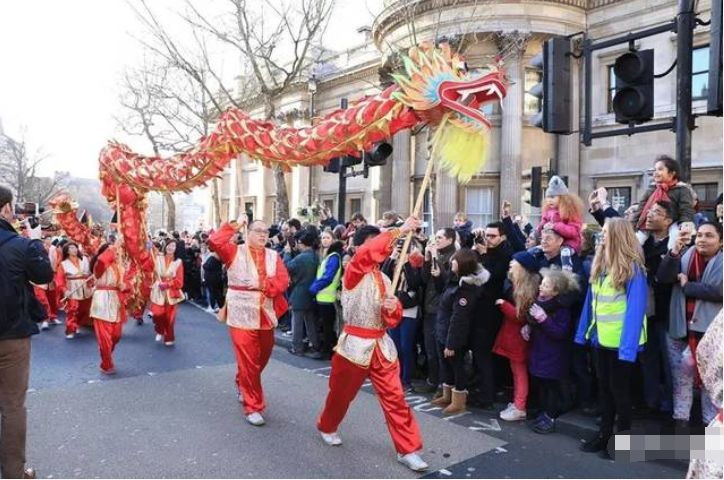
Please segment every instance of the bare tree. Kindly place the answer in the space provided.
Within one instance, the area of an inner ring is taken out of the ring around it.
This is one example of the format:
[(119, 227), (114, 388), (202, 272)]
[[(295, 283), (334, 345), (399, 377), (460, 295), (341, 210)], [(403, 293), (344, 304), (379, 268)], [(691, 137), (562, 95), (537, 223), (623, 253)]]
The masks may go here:
[(36, 174), (39, 165), (49, 157), (40, 150), (30, 151), (24, 137), (24, 132), (19, 140), (4, 134), (0, 134), (0, 181), (7, 184), (14, 192), (19, 202), (34, 202), (40, 204), (44, 204), (61, 189), (56, 177), (40, 177)]
[[(246, 0), (224, 0), (229, 9), (222, 15), (213, 19), (190, 0), (186, 2), (186, 12), (181, 15), (191, 28), (197, 45), (204, 45), (203, 38), (210, 37), (240, 57), (249, 71), (244, 81), (238, 83), (244, 88), (237, 94), (227, 87), (208, 60), (204, 66), (209, 75), (204, 79), (188, 53), (171, 36), (148, 6), (145, 0), (139, 0), (142, 8), (134, 9), (152, 35), (154, 42), (150, 47), (188, 73), (205, 91), (214, 107), (220, 111), (226, 104), (241, 107), (252, 99), (264, 106), (264, 120), (272, 120), (276, 116), (275, 103), (295, 82), (303, 81), (323, 49), (317, 46), (324, 32), (334, 0), (287, 0), (250, 2)], [(276, 197), (275, 218), (289, 218), (289, 202), (284, 173), (280, 167), (274, 167)], [(216, 93), (220, 99), (213, 100)]]

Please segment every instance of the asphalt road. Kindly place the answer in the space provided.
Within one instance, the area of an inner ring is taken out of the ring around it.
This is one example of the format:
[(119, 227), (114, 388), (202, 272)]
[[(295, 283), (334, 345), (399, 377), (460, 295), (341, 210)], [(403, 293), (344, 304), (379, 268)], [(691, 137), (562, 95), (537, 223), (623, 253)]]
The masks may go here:
[[(417, 475), (397, 463), (379, 405), (369, 385), (358, 395), (340, 429), (343, 447), (326, 447), (315, 430), (315, 421), (326, 396), (329, 363), (289, 355), (283, 348), (276, 348), (263, 377), (268, 406), (266, 427), (252, 427), (244, 421), (236, 396), (234, 383), (235, 365), (226, 330), (209, 314), (187, 303), (178, 310), (176, 347), (171, 348), (155, 343), (152, 325), (127, 324), (114, 356), (118, 375), (104, 378), (98, 371), (99, 359), (93, 331), (85, 330), (73, 340), (65, 340), (61, 325), (34, 337), (29, 412), (28, 463), (37, 469), (41, 478), (185, 478), (192, 477), (215, 478), (409, 478)], [(429, 404), (429, 397), (411, 394), (407, 399), (416, 412), (425, 443), (424, 456), (431, 466), (429, 478), (682, 478), (686, 471), (658, 463), (631, 463), (606, 461), (578, 451), (580, 439), (558, 433), (545, 436), (533, 434), (523, 424), (508, 424), (476, 410), (455, 418), (443, 419), (439, 409)]]

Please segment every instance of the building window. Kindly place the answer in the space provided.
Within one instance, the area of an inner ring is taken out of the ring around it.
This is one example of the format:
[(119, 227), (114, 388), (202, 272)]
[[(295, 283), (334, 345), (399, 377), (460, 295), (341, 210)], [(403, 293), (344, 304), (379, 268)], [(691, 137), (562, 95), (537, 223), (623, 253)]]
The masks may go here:
[(493, 187), (469, 187), (465, 189), (465, 200), (466, 212), (469, 220), (473, 222), (473, 227), (483, 227), (494, 220), (494, 191)]
[(612, 207), (621, 215), (623, 216), (624, 211), (631, 205), (631, 187), (605, 187), (608, 193), (607, 198)]
[(351, 217), (354, 213), (361, 212), (362, 212), (362, 199), (360, 198), (351, 198), (349, 201), (349, 210), (346, 215), (347, 219)]
[(525, 80), (524, 87), (525, 91), (524, 102), (524, 115), (535, 115), (541, 108), (541, 99), (531, 94), (527, 93), (531, 88), (542, 80), (542, 73), (540, 70), (532, 68), (526, 68), (525, 73)]
[(697, 48), (693, 48), (692, 57), (693, 62), (692, 67), (692, 100), (706, 99), (708, 92), (708, 81), (709, 59), (709, 45)]
[(326, 199), (322, 201), (322, 203), (323, 207), (328, 210), (334, 215), (335, 214), (334, 207), (334, 200), (332, 199)]
[(613, 99), (616, 93), (616, 78), (613, 65), (609, 65), (607, 68), (607, 88), (608, 92), (607, 101), (607, 112), (612, 114), (613, 110)]
[(703, 213), (710, 220), (715, 220), (715, 205), (718, 195), (718, 183), (715, 182), (711, 183), (707, 183), (691, 184), (697, 196), (699, 203), (699, 212)]

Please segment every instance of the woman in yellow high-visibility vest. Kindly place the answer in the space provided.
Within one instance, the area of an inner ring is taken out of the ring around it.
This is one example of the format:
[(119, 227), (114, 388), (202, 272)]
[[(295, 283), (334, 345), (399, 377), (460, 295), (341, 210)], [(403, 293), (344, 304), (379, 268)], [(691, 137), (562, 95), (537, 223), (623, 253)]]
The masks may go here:
[(647, 285), (643, 253), (637, 240), (631, 223), (622, 218), (609, 218), (604, 226), (602, 243), (597, 247), (591, 270), (590, 283), (574, 342), (582, 345), (590, 341), (597, 350), (596, 363), (602, 412), (602, 419), (598, 434), (580, 447), (583, 451), (600, 453), (603, 458), (610, 458), (609, 441), (613, 434), (614, 419), (617, 419), (617, 432), (631, 430), (630, 380), (638, 353), (646, 342), (645, 316), (647, 297)]
[(330, 231), (323, 231), (320, 237), (322, 249), (321, 254), (322, 259), (318, 268), (316, 278), (308, 290), (315, 296), (322, 325), (323, 338), (321, 351), (324, 356), (330, 357), (338, 339), (334, 329), (336, 321), (336, 308), (337, 294), (340, 287), (342, 267), (342, 258), (343, 246), (342, 242), (336, 240)]

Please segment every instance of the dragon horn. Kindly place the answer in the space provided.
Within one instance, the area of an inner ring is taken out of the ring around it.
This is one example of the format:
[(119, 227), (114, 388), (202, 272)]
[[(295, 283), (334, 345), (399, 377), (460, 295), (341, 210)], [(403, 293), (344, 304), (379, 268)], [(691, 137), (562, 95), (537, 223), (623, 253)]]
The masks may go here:
[(420, 73), (419, 69), (415, 64), (410, 57), (404, 55), (403, 59), (403, 63), (406, 71), (409, 77), (412, 77), (414, 73)]

